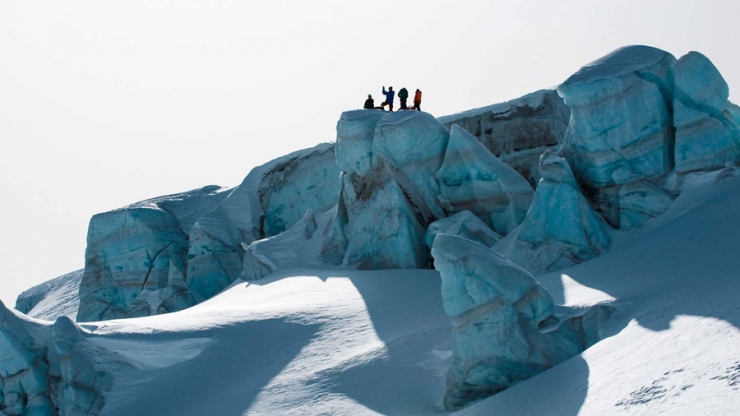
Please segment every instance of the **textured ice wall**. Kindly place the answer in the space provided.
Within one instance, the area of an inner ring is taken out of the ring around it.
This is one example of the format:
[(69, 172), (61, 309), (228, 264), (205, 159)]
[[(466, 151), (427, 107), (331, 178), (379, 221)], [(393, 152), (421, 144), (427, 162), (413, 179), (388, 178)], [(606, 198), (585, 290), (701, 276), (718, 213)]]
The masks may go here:
[(450, 136), (443, 163), (436, 175), (440, 185), (440, 194), (439, 199), (447, 212), (453, 213), (468, 210), (474, 213), (499, 234), (505, 235), (521, 223), (532, 201), (533, 190), (528, 182), (522, 176), (491, 153), (472, 135), (457, 125), (452, 125), (450, 132)]
[(513, 249), (504, 248), (509, 242), (503, 241), (494, 247), (535, 275), (548, 271), (553, 271), (576, 264), (594, 257), (607, 250), (611, 243), (609, 227), (591, 207), (581, 191), (566, 160), (547, 150), (542, 156), (540, 167), (542, 178), (537, 188), (532, 205), (520, 229), (510, 237), (516, 239)]
[(450, 129), (452, 125), (458, 125), (473, 135), (493, 154), (518, 172), (534, 186), (539, 179), (538, 164), (540, 154), (547, 148), (557, 148), (562, 142), (568, 125), (570, 110), (564, 103), (555, 90), (541, 90), (510, 101), (439, 118), (440, 122)]
[(708, 58), (697, 52), (691, 52), (679, 59), (675, 66), (674, 77), (675, 84), (674, 113), (673, 123), (676, 129), (675, 158), (677, 172), (684, 172), (722, 168), (727, 164), (734, 164), (740, 156), (740, 125), (731, 112), (734, 107), (728, 100), (729, 87), (717, 69)]
[(80, 288), (80, 303), (77, 321), (90, 321), (150, 315), (180, 310), (212, 297), (242, 275), (244, 250), (241, 245), (282, 232), (297, 222), (308, 209), (326, 211), (337, 203), (339, 170), (335, 164), (334, 144), (323, 144), (313, 148), (294, 152), (252, 170), (239, 187), (231, 190), (213, 187), (148, 200), (113, 211), (96, 215), (90, 222), (85, 271)]
[(80, 288), (80, 303), (77, 317), (78, 321), (92, 321), (128, 317), (145, 316), (179, 309), (195, 304), (198, 300), (189, 292), (185, 279), (188, 244), (188, 234), (196, 218), (215, 207), (226, 195), (223, 188), (213, 186), (141, 202), (120, 209), (92, 216), (88, 230), (85, 269)]
[(602, 316), (601, 308), (594, 308), (581, 315), (571, 317), (564, 320), (555, 315), (553, 302), (548, 292), (526, 271), (487, 247), (461, 237), (439, 234), (434, 241), (433, 254), (436, 268), (440, 273), (442, 280), (442, 293), (445, 311), (451, 317), (453, 330), (453, 360), (448, 375), (444, 404), (447, 410), (456, 410), (471, 402), (490, 396), (512, 385), (527, 379), (577, 354), (598, 340), (598, 323)]
[(637, 181), (660, 181), (673, 167), (673, 136), (672, 115), (673, 90), (672, 86), (674, 57), (665, 51), (645, 46), (631, 46), (621, 48), (602, 58), (585, 66), (558, 87), (558, 91), (571, 110), (571, 117), (561, 154), (567, 158), (577, 179), (584, 186), (589, 198), (612, 225), (619, 228), (619, 188), (625, 184)]
[(110, 391), (115, 373), (128, 365), (87, 340), (84, 330), (75, 325), (68, 317), (62, 317), (54, 324), (33, 320), (9, 310), (0, 301), (0, 414), (11, 416), (98, 415), (104, 404), (106, 392)]
[(187, 279), (191, 290), (204, 298), (209, 298), (221, 291), (242, 274), (244, 254), (243, 246), (263, 238), (272, 236), (287, 229), (300, 220), (308, 209), (319, 211), (329, 209), (336, 203), (339, 190), (339, 171), (335, 159), (335, 145), (326, 143), (307, 149), (294, 152), (253, 169), (239, 186), (216, 208), (198, 219), (191, 234), (188, 252)]
[(358, 110), (343, 113), (337, 125), (337, 164), (342, 171), (338, 205), (324, 241), (322, 251), (323, 258), (330, 263), (341, 264), (367, 269), (400, 268), (425, 268), (429, 261), (429, 252), (422, 242), (426, 229), (431, 222), (446, 215), (438, 200), (440, 189), (434, 173), (440, 168), (450, 133), (435, 119), (425, 112), (404, 111), (389, 113), (372, 110)]
[(489, 247), (501, 240), (501, 236), (491, 229), (476, 216), (469, 211), (462, 211), (449, 217), (438, 220), (433, 223), (429, 226), (424, 238), (425, 244), (431, 249), (433, 245), (435, 237), (440, 234), (447, 234), (462, 237), (479, 243)]

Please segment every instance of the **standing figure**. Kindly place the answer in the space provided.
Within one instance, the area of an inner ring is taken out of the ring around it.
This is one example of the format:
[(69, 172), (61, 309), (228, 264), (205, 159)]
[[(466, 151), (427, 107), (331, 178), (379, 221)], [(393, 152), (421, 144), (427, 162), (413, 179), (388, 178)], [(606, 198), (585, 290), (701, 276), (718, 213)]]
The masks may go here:
[(374, 109), (374, 101), (371, 95), (369, 94), (368, 93), (368, 97), (364, 104), (364, 109)]
[(420, 107), (422, 98), (422, 92), (418, 89), (417, 88), (415, 93), (414, 100), (414, 107), (417, 111), (421, 111)]
[(407, 104), (408, 92), (406, 88), (405, 87), (398, 91), (398, 96), (400, 100), (400, 109), (407, 109)]
[(391, 112), (393, 111), (393, 101), (395, 96), (395, 92), (392, 87), (389, 87), (388, 91), (386, 91), (384, 86), (383, 85), (382, 92), (385, 96), (385, 101), (381, 104), (381, 108), (383, 108), (387, 105), (388, 105)]

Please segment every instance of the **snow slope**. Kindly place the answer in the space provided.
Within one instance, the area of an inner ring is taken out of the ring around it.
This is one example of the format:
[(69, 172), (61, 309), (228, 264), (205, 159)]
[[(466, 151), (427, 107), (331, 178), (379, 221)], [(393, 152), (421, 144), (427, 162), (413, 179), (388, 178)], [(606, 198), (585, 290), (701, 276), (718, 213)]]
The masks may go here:
[(84, 271), (84, 269), (80, 269), (61, 276), (38, 285), (26, 290), (17, 297), (15, 309), (33, 318), (53, 321), (60, 316), (67, 316), (74, 320), (77, 314), (79, 303), (79, 289)]
[[(443, 413), (442, 400), (451, 352), (450, 323), (442, 308), (439, 277), (434, 270), (365, 271), (292, 269), (282, 271), (253, 283), (238, 282), (225, 292), (188, 310), (159, 316), (85, 324), (91, 341), (121, 357), (133, 367), (118, 375), (102, 415), (269, 415), (367, 414), (418, 415)], [(488, 399), (460, 411), (459, 415), (644, 415), (651, 414), (732, 415), (740, 405), (740, 273), (735, 262), (740, 231), (740, 180), (729, 170), (688, 176), (683, 193), (668, 211), (639, 230), (619, 233), (611, 251), (597, 258), (559, 272), (538, 277), (557, 303), (572, 306), (609, 302), (617, 309), (605, 328), (607, 338), (576, 357)]]

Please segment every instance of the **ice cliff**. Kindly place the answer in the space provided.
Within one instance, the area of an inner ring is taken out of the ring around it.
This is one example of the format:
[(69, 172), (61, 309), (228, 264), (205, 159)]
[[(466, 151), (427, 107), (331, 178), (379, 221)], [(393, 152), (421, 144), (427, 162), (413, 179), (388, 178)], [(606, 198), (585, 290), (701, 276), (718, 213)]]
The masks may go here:
[(230, 190), (213, 186), (144, 201), (116, 210), (96, 215), (90, 221), (85, 269), (80, 288), (78, 321), (91, 321), (151, 315), (184, 309), (211, 297), (242, 275), (244, 251), (241, 245), (280, 233), (300, 220), (307, 209), (326, 210), (334, 205), (338, 191), (338, 171), (334, 163), (334, 145), (324, 144), (285, 156), (252, 170), (239, 187)]
[(85, 330), (79, 327), (67, 317), (61, 317), (53, 325), (47, 322), (34, 320), (6, 308), (0, 301), (0, 382), (0, 415), (15, 416), (98, 415), (105, 404), (105, 394), (111, 389), (115, 374), (129, 365), (87, 339)]

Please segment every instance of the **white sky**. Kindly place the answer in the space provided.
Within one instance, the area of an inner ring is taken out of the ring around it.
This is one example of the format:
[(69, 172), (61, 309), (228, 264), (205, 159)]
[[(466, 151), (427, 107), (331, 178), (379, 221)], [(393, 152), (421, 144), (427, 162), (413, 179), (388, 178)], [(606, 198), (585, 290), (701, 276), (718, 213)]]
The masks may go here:
[(7, 1), (0, 1), (0, 299), (11, 307), (20, 291), (83, 266), (87, 224), (91, 215), (148, 198), (213, 184), (236, 186), (251, 168), (288, 152), (335, 139), (335, 123), (342, 111), (360, 107), (369, 92), (379, 100), (381, 85), (424, 91), (423, 109), (439, 116), (503, 101), (560, 83), (582, 65), (626, 44), (645, 44), (665, 49), (677, 57), (696, 49), (711, 58), (732, 88), (740, 88), (740, 58), (736, 43), (740, 1), (619, 0), (543, 1), (266, 1)]

